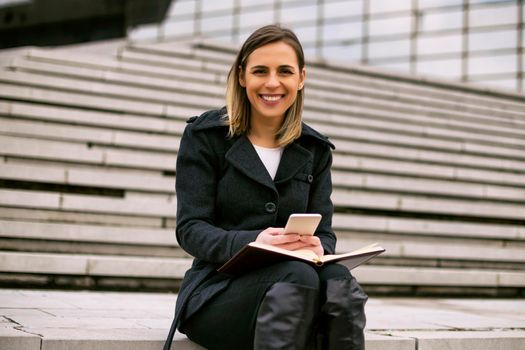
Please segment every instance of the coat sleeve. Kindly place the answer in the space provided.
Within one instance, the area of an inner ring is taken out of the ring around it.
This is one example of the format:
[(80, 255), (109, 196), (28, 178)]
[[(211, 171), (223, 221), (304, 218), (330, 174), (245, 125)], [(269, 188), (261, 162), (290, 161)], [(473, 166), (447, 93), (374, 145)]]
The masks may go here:
[(217, 180), (220, 169), (218, 158), (206, 135), (206, 131), (193, 132), (193, 124), (188, 124), (182, 137), (177, 157), (176, 176), (177, 213), (176, 237), (181, 247), (188, 253), (197, 258), (211, 263), (220, 264), (224, 263), (246, 244), (255, 240), (260, 231), (256, 230), (225, 230), (214, 225)]
[(316, 231), (315, 235), (319, 237), (323, 246), (325, 254), (335, 254), (336, 237), (333, 231), (332, 226), (333, 204), (331, 200), (332, 185), (331, 176), (332, 154), (329, 148), (327, 146), (325, 151), (323, 152), (317, 163), (318, 164), (314, 170), (314, 179), (310, 191), (310, 196), (308, 212), (316, 213), (320, 213), (322, 217), (321, 221)]

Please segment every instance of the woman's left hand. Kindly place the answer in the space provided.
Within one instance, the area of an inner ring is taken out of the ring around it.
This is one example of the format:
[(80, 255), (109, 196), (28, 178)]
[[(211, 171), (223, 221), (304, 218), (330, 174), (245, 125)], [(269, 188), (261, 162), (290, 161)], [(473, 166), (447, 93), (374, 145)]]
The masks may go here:
[(324, 254), (324, 249), (319, 238), (320, 237), (314, 236), (306, 235), (302, 235), (301, 234), (300, 239), (303, 243), (307, 244), (307, 246), (300, 249), (305, 249), (313, 251), (318, 257), (322, 257)]

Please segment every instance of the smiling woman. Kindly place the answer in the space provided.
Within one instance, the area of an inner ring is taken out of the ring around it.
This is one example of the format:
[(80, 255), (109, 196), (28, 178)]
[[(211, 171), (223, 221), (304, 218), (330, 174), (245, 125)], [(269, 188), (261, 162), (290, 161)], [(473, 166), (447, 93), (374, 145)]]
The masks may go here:
[[(281, 41), (266, 45), (255, 50), (249, 57), (244, 67), (240, 68), (239, 77), (240, 85), (245, 88), (246, 94), (250, 104), (250, 128), (248, 132), (248, 137), (253, 144), (268, 147), (276, 147), (288, 140), (275, 139), (274, 135), (279, 134), (282, 125), (281, 135), (285, 133), (287, 126), (284, 122), (286, 113), (292, 105), (296, 102), (298, 91), (302, 89), (306, 73), (304, 67), (299, 67), (296, 54), (291, 46)], [(295, 118), (296, 122), (300, 122), (300, 118)]]
[[(248, 244), (255, 241), (290, 250), (310, 250), (318, 256), (335, 253), (336, 238), (331, 226), (333, 207), (330, 197), (332, 189), (331, 179), (332, 145), (328, 139), (302, 122), (302, 114), (306, 71), (302, 46), (293, 32), (275, 25), (259, 28), (244, 43), (229, 73), (225, 108), (209, 111), (198, 117), (191, 118), (183, 134), (177, 158), (177, 239), (181, 247), (195, 258), (192, 268), (185, 275), (177, 301), (175, 318), (164, 349), (169, 349), (176, 327), (194, 342), (211, 349), (364, 349), (365, 303), (368, 298), (347, 268), (337, 263), (315, 268), (303, 262), (291, 261), (277, 263), (234, 276), (218, 272), (218, 268)], [(292, 213), (320, 213), (322, 218), (313, 236), (285, 231), (283, 226)]]

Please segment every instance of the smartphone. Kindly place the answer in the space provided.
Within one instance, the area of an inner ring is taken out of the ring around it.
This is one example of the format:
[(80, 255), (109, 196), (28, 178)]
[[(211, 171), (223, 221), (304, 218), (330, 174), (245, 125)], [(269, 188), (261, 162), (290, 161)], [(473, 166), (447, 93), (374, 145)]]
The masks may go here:
[(313, 235), (321, 219), (321, 214), (309, 214), (290, 214), (289, 218), (285, 227), (285, 234), (292, 233), (303, 235)]

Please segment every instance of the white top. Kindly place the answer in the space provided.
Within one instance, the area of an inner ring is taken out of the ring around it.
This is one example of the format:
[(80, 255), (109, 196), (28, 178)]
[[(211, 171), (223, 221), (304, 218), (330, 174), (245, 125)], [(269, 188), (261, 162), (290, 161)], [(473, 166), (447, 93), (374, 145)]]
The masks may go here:
[(284, 147), (273, 148), (269, 148), (253, 145), (262, 162), (263, 163), (272, 179), (274, 179), (280, 162)]

